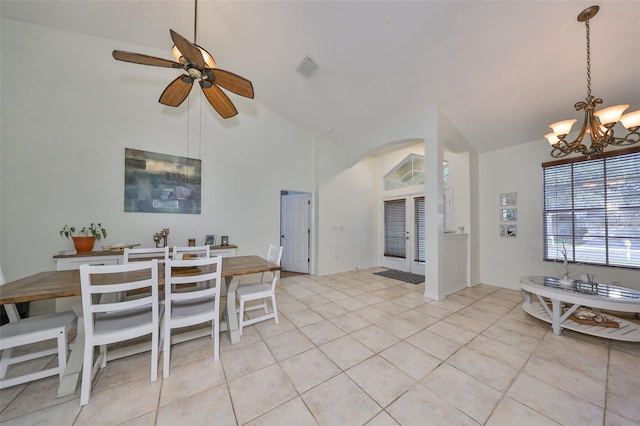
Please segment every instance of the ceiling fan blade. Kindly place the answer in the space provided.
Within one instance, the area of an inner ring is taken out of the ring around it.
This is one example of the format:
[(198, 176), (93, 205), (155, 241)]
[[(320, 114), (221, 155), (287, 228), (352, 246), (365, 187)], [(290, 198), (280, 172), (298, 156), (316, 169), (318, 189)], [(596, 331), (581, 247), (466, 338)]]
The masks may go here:
[[(200, 79), (200, 84), (207, 99), (214, 109), (225, 119), (235, 116), (238, 112), (233, 104), (226, 94), (217, 86), (208, 82), (204, 82)], [(210, 87), (206, 87), (209, 83)]]
[(204, 59), (200, 50), (185, 38), (176, 32), (170, 29), (170, 34), (173, 41), (176, 46), (180, 51), (185, 59), (191, 63), (194, 64), (202, 70), (206, 65)]
[(166, 105), (176, 107), (180, 105), (187, 97), (193, 85), (193, 78), (183, 74), (172, 81), (165, 89), (161, 95), (159, 102)]
[(115, 50), (112, 53), (114, 59), (127, 62), (145, 65), (155, 66), (159, 67), (176, 68), (183, 68), (179, 63), (169, 60), (151, 56), (138, 53), (129, 52), (125, 51)]
[(254, 95), (253, 87), (251, 81), (231, 72), (217, 68), (206, 69), (212, 72), (215, 78), (215, 83), (232, 92), (245, 97), (253, 99)]

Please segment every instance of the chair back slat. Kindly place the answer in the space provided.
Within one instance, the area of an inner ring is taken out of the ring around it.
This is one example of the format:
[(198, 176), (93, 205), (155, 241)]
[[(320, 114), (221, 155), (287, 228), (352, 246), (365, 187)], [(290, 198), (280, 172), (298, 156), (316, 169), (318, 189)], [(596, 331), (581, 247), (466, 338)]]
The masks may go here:
[[(214, 297), (219, 293), (219, 289), (217, 288), (195, 289), (191, 288), (187, 290), (180, 292), (172, 292), (171, 297), (171, 301), (183, 301), (203, 298)], [(197, 296), (196, 296), (192, 293), (197, 293)]]
[(133, 310), (137, 308), (146, 307), (152, 305), (152, 296), (142, 297), (143, 298), (130, 299), (123, 301), (111, 303), (100, 303), (92, 305), (92, 312), (95, 313), (118, 312), (122, 311)]
[(267, 255), (267, 260), (270, 262), (280, 265), (283, 252), (283, 248), (284, 247), (271, 244), (270, 243)]
[[(184, 261), (177, 261), (171, 260), (171, 268), (175, 268), (177, 269), (172, 269), (171, 276), (171, 284), (189, 284), (189, 283), (215, 280), (221, 267), (222, 266), (217, 266), (215, 271), (205, 271), (195, 274), (190, 273), (186, 275), (182, 273), (182, 270), (178, 270), (177, 268), (185, 268), (185, 270), (192, 270), (192, 268), (209, 267), (212, 265), (217, 265), (217, 263), (211, 263), (207, 258), (201, 258)], [(165, 277), (167, 273), (167, 268), (165, 263)]]
[[(169, 260), (165, 265), (165, 291), (166, 305), (172, 300), (181, 300), (196, 299), (214, 296), (219, 298), (221, 279), (222, 259), (221, 255), (207, 258), (197, 258), (189, 260)], [(200, 271), (185, 275), (183, 270), (177, 268), (199, 269)], [(192, 286), (182, 291), (178, 291), (182, 285), (192, 285), (199, 282), (199, 286)], [(214, 266), (216, 270), (211, 270)]]
[(153, 284), (153, 279), (149, 278), (151, 279), (140, 280), (122, 283), (104, 284), (106, 285), (99, 284), (95, 284), (88, 288), (88, 291), (92, 294), (100, 294), (117, 292), (140, 289), (146, 288), (150, 288)]
[(125, 248), (123, 254), (123, 262), (128, 263), (132, 261), (149, 260), (157, 258), (159, 264), (164, 264), (169, 258), (169, 246), (159, 248)]
[(183, 255), (188, 254), (191, 259), (196, 258), (206, 258), (210, 257), (210, 246), (174, 246), (172, 252), (172, 260), (183, 260)]

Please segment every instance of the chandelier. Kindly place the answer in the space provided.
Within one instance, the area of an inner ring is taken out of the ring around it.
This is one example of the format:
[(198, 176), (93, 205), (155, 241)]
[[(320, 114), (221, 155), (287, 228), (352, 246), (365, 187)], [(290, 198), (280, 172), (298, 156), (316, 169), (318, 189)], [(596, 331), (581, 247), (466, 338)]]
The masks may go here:
[[(566, 139), (576, 119), (565, 120), (554, 123), (549, 126), (553, 131), (545, 136), (553, 148), (550, 156), (557, 158), (573, 153), (580, 153), (588, 157), (602, 153), (608, 145), (630, 145), (636, 143), (640, 140), (640, 110), (635, 111), (622, 115), (629, 105), (625, 104), (604, 108), (596, 111), (596, 107), (603, 102), (601, 98), (596, 98), (591, 95), (590, 37), (589, 20), (595, 16), (599, 10), (599, 6), (594, 5), (581, 12), (577, 18), (579, 22), (585, 22), (586, 30), (587, 60), (587, 96), (585, 100), (577, 102), (574, 107), (577, 111), (584, 110), (584, 121), (577, 137), (572, 142)], [(614, 126), (619, 122), (628, 130), (628, 134), (623, 137), (614, 137)], [(591, 143), (589, 147), (582, 143), (586, 134), (590, 134)]]

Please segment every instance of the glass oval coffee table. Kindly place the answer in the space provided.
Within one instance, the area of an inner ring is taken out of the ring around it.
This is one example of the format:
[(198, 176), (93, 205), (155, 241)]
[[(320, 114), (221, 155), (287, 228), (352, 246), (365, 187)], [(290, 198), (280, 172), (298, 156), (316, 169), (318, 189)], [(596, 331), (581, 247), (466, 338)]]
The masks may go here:
[[(520, 278), (520, 284), (525, 300), (523, 306), (524, 311), (537, 318), (552, 324), (553, 333), (560, 336), (562, 329), (568, 329), (587, 334), (611, 339), (635, 342), (640, 342), (640, 323), (630, 321), (608, 314), (599, 314), (599, 309), (636, 313), (640, 313), (640, 291), (615, 285), (598, 283), (584, 283), (576, 280), (570, 285), (562, 285), (557, 278), (541, 276), (526, 276)], [(594, 312), (592, 317), (594, 321), (577, 322), (576, 314), (581, 307), (590, 308), (581, 312)], [(605, 321), (618, 323), (617, 327), (609, 327), (604, 325)], [(530, 296), (535, 295), (537, 300)]]

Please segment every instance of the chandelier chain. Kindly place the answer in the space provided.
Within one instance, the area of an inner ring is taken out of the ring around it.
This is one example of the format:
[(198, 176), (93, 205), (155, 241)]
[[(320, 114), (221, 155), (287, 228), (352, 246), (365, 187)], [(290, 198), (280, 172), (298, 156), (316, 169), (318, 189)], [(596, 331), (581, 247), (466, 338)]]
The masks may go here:
[(591, 97), (591, 77), (590, 54), (590, 31), (589, 22), (588, 18), (585, 22), (586, 30), (586, 36), (587, 58), (587, 87), (588, 91), (587, 96), (588, 98)]

